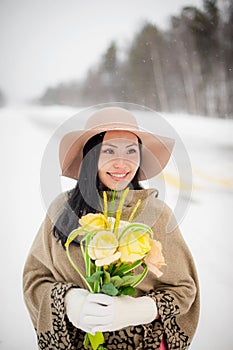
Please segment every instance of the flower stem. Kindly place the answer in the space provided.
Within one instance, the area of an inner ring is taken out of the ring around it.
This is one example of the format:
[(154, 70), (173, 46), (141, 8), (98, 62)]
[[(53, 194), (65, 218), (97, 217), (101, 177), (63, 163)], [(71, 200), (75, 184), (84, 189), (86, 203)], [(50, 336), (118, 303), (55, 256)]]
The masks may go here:
[(116, 189), (114, 189), (112, 195), (110, 207), (109, 216), (112, 217), (113, 215), (115, 204), (116, 193)]
[[(99, 293), (100, 289), (100, 282), (94, 282), (94, 286), (93, 291), (95, 293)], [(101, 271), (101, 267), (96, 267), (96, 272)]]
[(136, 287), (140, 282), (141, 284), (141, 282), (145, 277), (147, 274), (148, 270), (147, 266), (144, 264), (142, 264), (146, 266), (142, 266), (144, 267), (144, 271), (142, 273), (139, 277), (138, 280), (135, 281), (132, 285), (132, 287)]
[(141, 203), (141, 199), (139, 199), (134, 208), (128, 220), (129, 222), (133, 222), (132, 221)]
[[(74, 231), (72, 231), (70, 235), (69, 234), (66, 244), (65, 242), (66, 254), (68, 259), (72, 267), (78, 272), (80, 276), (86, 284), (90, 291), (92, 292), (92, 289), (90, 285), (87, 281), (83, 274), (81, 272), (78, 267), (73, 261), (70, 254), (69, 249), (70, 243), (76, 238), (79, 233), (74, 234)], [(78, 231), (77, 229), (76, 231)]]
[(131, 264), (127, 264), (125, 267), (123, 263), (123, 266), (121, 266), (114, 270), (113, 274), (111, 275), (116, 276), (123, 273), (124, 274), (126, 274), (142, 264), (142, 261), (140, 260), (138, 260), (134, 262)]
[(106, 349), (101, 345), (104, 344), (104, 337), (102, 332), (97, 332), (93, 335), (89, 333), (88, 332), (88, 337), (91, 344), (89, 345), (91, 345), (91, 349), (94, 350), (102, 349), (102, 350)]
[(88, 349), (90, 341), (89, 342), (89, 337), (87, 332), (85, 335), (83, 346), (84, 344), (84, 349)]
[(129, 191), (129, 187), (127, 187), (124, 191), (120, 200), (116, 215), (116, 218), (113, 232), (114, 232), (116, 236), (118, 235), (118, 231), (121, 215), (123, 206), (127, 195)]
[(86, 272), (86, 276), (89, 277), (91, 274), (91, 263), (88, 251), (88, 249), (92, 235), (88, 235), (86, 239), (86, 243), (85, 256)]
[(83, 229), (81, 226), (80, 228), (73, 230), (69, 235), (65, 244), (65, 247), (71, 243), (83, 230)]
[[(85, 262), (86, 272), (86, 277), (90, 277), (91, 273), (91, 263), (90, 258), (88, 253), (88, 249), (92, 235), (93, 235), (92, 233), (88, 233), (80, 242), (80, 245), (83, 258)], [(86, 246), (84, 250), (83, 242), (87, 242), (85, 244)]]
[(128, 230), (132, 228), (136, 230), (138, 230), (138, 229), (142, 231), (143, 232), (149, 232), (151, 236), (152, 237), (153, 237), (153, 233), (152, 229), (148, 226), (144, 224), (138, 223), (134, 223), (130, 224), (126, 227), (125, 228), (121, 233), (121, 234), (119, 238), (119, 242), (120, 240)]
[(106, 220), (108, 216), (108, 208), (107, 199), (107, 195), (105, 191), (103, 192), (104, 206), (104, 216)]

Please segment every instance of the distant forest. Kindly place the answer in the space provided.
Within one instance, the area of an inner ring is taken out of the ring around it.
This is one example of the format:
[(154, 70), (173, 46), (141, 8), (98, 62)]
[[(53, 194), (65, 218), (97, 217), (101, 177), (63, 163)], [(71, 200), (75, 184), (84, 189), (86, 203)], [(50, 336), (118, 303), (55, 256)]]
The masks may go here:
[(162, 31), (153, 24), (147, 22), (142, 26), (133, 39), (126, 52), (121, 50), (115, 41), (111, 43), (95, 66), (91, 67), (82, 81), (65, 82), (53, 87), (49, 87), (37, 101), (43, 105), (60, 104), (75, 106), (80, 106), (113, 101), (129, 102), (144, 105), (158, 111), (173, 112), (179, 112), (224, 118), (233, 118), (233, 0), (204, 0), (202, 9), (192, 6), (184, 7), (179, 15), (171, 17), (169, 30)]
[(0, 108), (5, 106), (6, 104), (6, 98), (2, 91), (0, 89)]

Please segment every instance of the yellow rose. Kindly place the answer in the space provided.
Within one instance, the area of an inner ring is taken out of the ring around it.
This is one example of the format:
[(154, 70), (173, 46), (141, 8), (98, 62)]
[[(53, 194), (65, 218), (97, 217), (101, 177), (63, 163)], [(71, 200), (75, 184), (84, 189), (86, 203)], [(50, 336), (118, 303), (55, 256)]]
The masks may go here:
[(105, 218), (103, 214), (96, 214), (90, 213), (86, 215), (81, 217), (79, 221), (80, 225), (90, 230), (94, 230), (96, 229), (101, 230), (110, 229), (111, 226), (109, 221)]
[(162, 253), (162, 246), (160, 242), (155, 240), (153, 240), (151, 249), (145, 258), (145, 262), (149, 270), (153, 273), (158, 277), (159, 277), (163, 274), (159, 269), (161, 266), (166, 265), (164, 257)]
[(114, 234), (110, 231), (99, 231), (99, 232), (95, 234), (91, 240), (88, 248), (88, 252), (91, 259), (95, 260), (99, 260), (107, 258), (112, 256), (115, 254), (118, 247), (118, 242)]
[(150, 236), (148, 232), (137, 232), (131, 231), (127, 233), (126, 233), (122, 239), (120, 239), (119, 246), (119, 251), (121, 254), (121, 258), (120, 258), (122, 262), (132, 262), (132, 263), (138, 260), (141, 260), (151, 248), (151, 241)]

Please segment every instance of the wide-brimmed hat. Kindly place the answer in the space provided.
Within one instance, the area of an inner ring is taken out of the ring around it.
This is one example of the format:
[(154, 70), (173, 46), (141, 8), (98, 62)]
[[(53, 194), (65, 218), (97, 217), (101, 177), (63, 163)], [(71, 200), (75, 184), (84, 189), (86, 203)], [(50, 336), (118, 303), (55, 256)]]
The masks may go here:
[(135, 117), (131, 112), (123, 108), (117, 107), (106, 107), (95, 112), (89, 117), (83, 130), (78, 130), (67, 133), (62, 139), (60, 143), (59, 156), (60, 164), (62, 171), (62, 175), (73, 179), (77, 179), (80, 171), (83, 155), (83, 147), (90, 138), (99, 133), (112, 130), (119, 130), (130, 131), (139, 137), (142, 143), (141, 152), (141, 159), (139, 173), (139, 180), (146, 180), (160, 173), (166, 165), (171, 155), (172, 150), (174, 146), (175, 140), (164, 136), (161, 136), (140, 130)]

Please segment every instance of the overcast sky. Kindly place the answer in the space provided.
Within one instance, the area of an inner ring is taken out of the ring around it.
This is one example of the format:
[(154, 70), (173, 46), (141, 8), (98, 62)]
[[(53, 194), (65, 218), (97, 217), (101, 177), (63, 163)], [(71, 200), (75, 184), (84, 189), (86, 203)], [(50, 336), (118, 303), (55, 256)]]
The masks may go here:
[(97, 62), (112, 40), (116, 40), (120, 48), (124, 49), (131, 40), (135, 32), (139, 31), (143, 22), (148, 20), (162, 29), (168, 28), (170, 15), (177, 15), (183, 6), (190, 5), (202, 7), (202, 0), (86, 0), (0, 0), (0, 88), (11, 102), (16, 102), (37, 96), (43, 93), (47, 86), (55, 85), (60, 82), (82, 78), (89, 67)]

